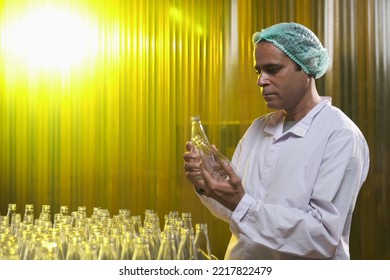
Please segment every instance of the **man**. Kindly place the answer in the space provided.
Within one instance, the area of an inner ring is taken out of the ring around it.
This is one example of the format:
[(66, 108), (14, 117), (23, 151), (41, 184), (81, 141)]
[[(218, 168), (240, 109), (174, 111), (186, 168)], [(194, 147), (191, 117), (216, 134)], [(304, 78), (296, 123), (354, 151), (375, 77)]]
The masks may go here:
[(325, 73), (329, 64), (328, 53), (313, 32), (298, 23), (279, 23), (253, 35), (255, 67), (258, 74), (258, 83), (268, 107), (274, 109), (272, 113), (254, 120), (239, 143), (234, 153), (231, 164), (225, 161), (219, 163), (228, 176), (228, 180), (220, 181), (214, 180), (201, 163), (201, 159), (192, 142), (188, 142), (186, 146), (187, 151), (184, 155), (186, 177), (195, 187), (202, 202), (217, 217), (229, 223), (232, 236), (224, 259), (349, 259), (349, 238), (352, 215), (359, 191), (367, 176), (369, 164), (369, 153), (367, 143), (358, 127), (343, 113), (337, 108), (331, 105), (331, 97), (321, 97), (317, 91), (315, 81)]

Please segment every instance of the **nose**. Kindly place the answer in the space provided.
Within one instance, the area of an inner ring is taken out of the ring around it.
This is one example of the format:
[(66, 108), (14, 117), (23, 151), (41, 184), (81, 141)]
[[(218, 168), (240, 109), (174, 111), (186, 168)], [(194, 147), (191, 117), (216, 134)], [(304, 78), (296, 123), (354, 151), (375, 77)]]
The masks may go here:
[(259, 87), (263, 87), (269, 83), (268, 74), (265, 72), (261, 72), (258, 77), (257, 84)]

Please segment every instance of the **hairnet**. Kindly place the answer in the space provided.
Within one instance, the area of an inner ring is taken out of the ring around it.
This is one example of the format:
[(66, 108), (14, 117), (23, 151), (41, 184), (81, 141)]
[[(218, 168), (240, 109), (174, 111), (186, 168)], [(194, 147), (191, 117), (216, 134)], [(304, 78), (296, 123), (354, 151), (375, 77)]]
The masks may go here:
[(326, 71), (329, 65), (329, 58), (327, 50), (323, 46), (315, 34), (309, 29), (304, 26), (297, 23), (280, 23), (267, 28), (253, 34), (252, 41), (254, 45), (263, 40), (270, 42), (278, 48), (301, 67), (307, 74), (314, 76), (315, 79), (320, 78)]

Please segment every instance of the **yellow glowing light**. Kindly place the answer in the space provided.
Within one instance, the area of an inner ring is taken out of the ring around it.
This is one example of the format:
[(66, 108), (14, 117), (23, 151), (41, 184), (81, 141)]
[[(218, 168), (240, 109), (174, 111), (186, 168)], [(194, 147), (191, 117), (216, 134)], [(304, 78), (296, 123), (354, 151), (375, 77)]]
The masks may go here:
[(170, 15), (177, 21), (182, 21), (183, 17), (183, 16), (180, 10), (175, 7), (171, 7), (169, 11), (170, 11)]
[(183, 12), (177, 8), (175, 7), (171, 7), (169, 11), (170, 15), (176, 23), (183, 25), (187, 28), (190, 29), (194, 27), (195, 27), (195, 32), (199, 35), (203, 35), (204, 30), (203, 29), (202, 25), (198, 23), (196, 23), (196, 21), (192, 19), (188, 16), (183, 14)]
[(34, 10), (30, 10), (18, 17), (12, 22), (7, 25), (4, 41), (5, 47), (9, 53), (11, 52), (21, 59), (26, 60), (31, 66), (58, 67), (68, 67), (88, 56), (96, 54), (97, 50), (98, 33), (94, 25), (89, 22), (85, 22), (82, 18), (73, 12), (73, 13), (53, 7), (42, 7)]

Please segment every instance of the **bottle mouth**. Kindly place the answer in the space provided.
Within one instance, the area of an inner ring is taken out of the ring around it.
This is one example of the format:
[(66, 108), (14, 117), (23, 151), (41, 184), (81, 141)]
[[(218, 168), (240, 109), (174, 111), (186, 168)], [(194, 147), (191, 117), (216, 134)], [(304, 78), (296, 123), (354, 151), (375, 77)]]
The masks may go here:
[(194, 115), (196, 116), (191, 116), (191, 121), (200, 121), (200, 116), (198, 115)]

